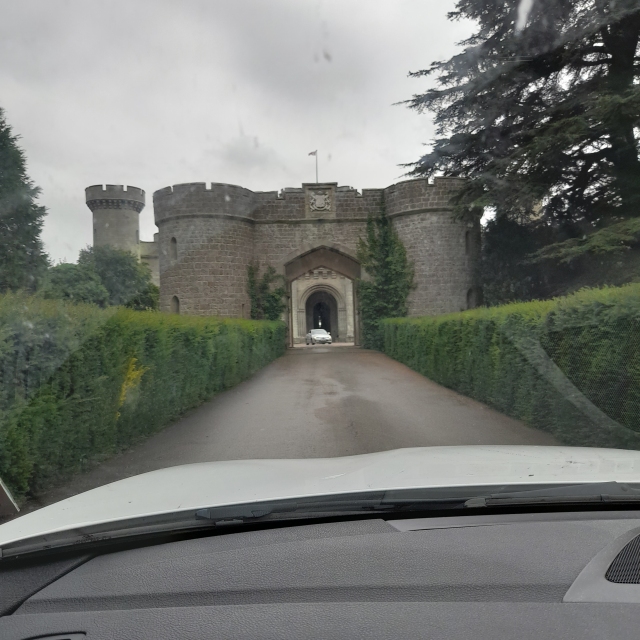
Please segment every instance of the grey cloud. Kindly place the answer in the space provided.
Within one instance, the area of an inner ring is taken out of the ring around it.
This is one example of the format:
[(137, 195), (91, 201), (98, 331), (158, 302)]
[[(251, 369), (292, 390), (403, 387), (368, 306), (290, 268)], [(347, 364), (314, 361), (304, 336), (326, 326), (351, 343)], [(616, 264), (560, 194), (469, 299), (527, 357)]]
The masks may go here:
[[(50, 209), (42, 237), (54, 259), (76, 260), (78, 250), (91, 242), (91, 215), (84, 203), (84, 186), (101, 182), (132, 184), (151, 192), (170, 184), (193, 181), (231, 182), (259, 190), (274, 190), (314, 179), (314, 164), (307, 152), (319, 148), (320, 177), (359, 187), (383, 186), (396, 180), (402, 172), (398, 165), (418, 158), (432, 131), (429, 119), (392, 104), (424, 88), (424, 81), (409, 80), (406, 73), (454, 53), (455, 43), (468, 35), (470, 26), (445, 21), (454, 0), (103, 0), (0, 0), (0, 103), (15, 131), (21, 135), (32, 179), (42, 187), (41, 202)], [(151, 197), (141, 216), (141, 236), (149, 239), (154, 231)]]
[(216, 149), (209, 152), (218, 157), (221, 163), (247, 171), (267, 171), (275, 164), (282, 165), (282, 161), (278, 157), (274, 149), (261, 145), (258, 136), (248, 136), (242, 134), (225, 142), (219, 150)]

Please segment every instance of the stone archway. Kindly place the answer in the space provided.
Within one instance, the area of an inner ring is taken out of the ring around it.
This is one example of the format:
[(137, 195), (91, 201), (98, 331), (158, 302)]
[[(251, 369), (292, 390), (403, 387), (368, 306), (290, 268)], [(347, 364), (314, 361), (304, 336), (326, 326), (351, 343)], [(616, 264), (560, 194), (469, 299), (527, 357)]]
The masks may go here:
[[(312, 249), (305, 247), (282, 265), (289, 293), (290, 303), (287, 318), (289, 325), (289, 344), (302, 343), (309, 329), (314, 322), (313, 307), (320, 302), (325, 303), (324, 313), (328, 313), (328, 321), (331, 327), (331, 334), (335, 342), (350, 342), (359, 343), (359, 320), (357, 312), (357, 303), (354, 283), (361, 273), (360, 265), (355, 258), (349, 255), (341, 248), (323, 245)], [(316, 311), (320, 313), (320, 306)]]
[(345, 328), (339, 326), (338, 309), (338, 303), (333, 294), (326, 290), (322, 289), (314, 292), (308, 296), (305, 306), (306, 318), (306, 328), (307, 332), (313, 329), (324, 329), (333, 336), (339, 339), (341, 332), (345, 334)]
[[(332, 284), (329, 276), (325, 281), (303, 289), (297, 299), (297, 323), (299, 343), (311, 328), (324, 328), (331, 333), (334, 342), (346, 342), (353, 341), (354, 337), (353, 322), (349, 322), (349, 312), (353, 315), (352, 302), (345, 294), (344, 279), (341, 288), (339, 279), (335, 278)], [(325, 273), (331, 273), (327, 269)]]
[(321, 267), (330, 269), (352, 280), (360, 279), (361, 275), (360, 263), (344, 248), (336, 245), (323, 245), (313, 248), (303, 247), (289, 255), (282, 265), (282, 270), (288, 283), (312, 270)]
[(317, 269), (293, 281), (291, 289), (293, 294), (292, 299), (293, 316), (292, 335), (294, 343), (303, 343), (307, 332), (313, 328), (324, 328), (331, 333), (334, 342), (354, 342), (354, 314), (352, 288), (352, 282), (327, 269)]

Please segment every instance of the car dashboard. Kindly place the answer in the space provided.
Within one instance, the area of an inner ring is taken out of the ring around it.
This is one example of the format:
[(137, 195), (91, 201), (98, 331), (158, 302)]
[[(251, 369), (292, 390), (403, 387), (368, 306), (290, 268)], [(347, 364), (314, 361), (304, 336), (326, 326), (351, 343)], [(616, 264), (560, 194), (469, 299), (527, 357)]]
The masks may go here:
[[(640, 623), (640, 542), (640, 511), (525, 513), (392, 520), (374, 519), (309, 524), (203, 536), (197, 538), (114, 551), (86, 552), (28, 560), (0, 561), (0, 637), (4, 640), (51, 639), (70, 640), (214, 638), (234, 640), (421, 637), (438, 638), (500, 638), (541, 639), (638, 638)], [(616, 580), (606, 575), (613, 563), (617, 561)]]

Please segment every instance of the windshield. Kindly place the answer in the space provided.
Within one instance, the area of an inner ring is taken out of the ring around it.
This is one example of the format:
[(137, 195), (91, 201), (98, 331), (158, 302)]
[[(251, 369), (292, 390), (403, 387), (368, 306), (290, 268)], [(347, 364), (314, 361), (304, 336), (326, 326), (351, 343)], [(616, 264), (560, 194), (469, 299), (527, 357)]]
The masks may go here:
[[(0, 517), (14, 518), (109, 483), (181, 465), (246, 461), (242, 483), (275, 495), (288, 481), (281, 467), (266, 479), (256, 471), (265, 460), (301, 460), (305, 473), (294, 481), (299, 494), (326, 477), (338, 494), (351, 472), (326, 470), (319, 479), (307, 461), (427, 447), (422, 482), (449, 487), (487, 484), (499, 448), (510, 481), (535, 482), (524, 447), (538, 447), (536, 463), (554, 469), (551, 482), (571, 482), (572, 448), (587, 447), (579, 482), (637, 482), (614, 465), (604, 474), (600, 448), (640, 451), (640, 10), (637, 0), (426, 0), (422, 2), (257, 0), (32, 0), (2, 3), (0, 79)], [(434, 463), (440, 447), (456, 447), (446, 466)], [(157, 476), (155, 492), (168, 499), (167, 476)], [(231, 502), (236, 488), (219, 480)]]

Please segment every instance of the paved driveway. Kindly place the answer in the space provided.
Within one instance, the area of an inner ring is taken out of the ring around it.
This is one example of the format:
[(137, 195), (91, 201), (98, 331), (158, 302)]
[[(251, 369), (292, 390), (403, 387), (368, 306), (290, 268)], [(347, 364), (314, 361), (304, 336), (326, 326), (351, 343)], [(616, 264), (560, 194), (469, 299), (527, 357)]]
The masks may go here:
[(528, 427), (483, 405), (433, 383), (401, 364), (381, 354), (350, 347), (317, 346), (291, 349), (281, 358), (235, 388), (219, 395), (143, 443), (76, 478), (66, 486), (51, 492), (26, 508), (31, 509), (122, 478), (163, 467), (195, 462), (227, 459), (317, 457), (350, 455), (403, 447), (474, 444), (559, 444), (552, 436)]

